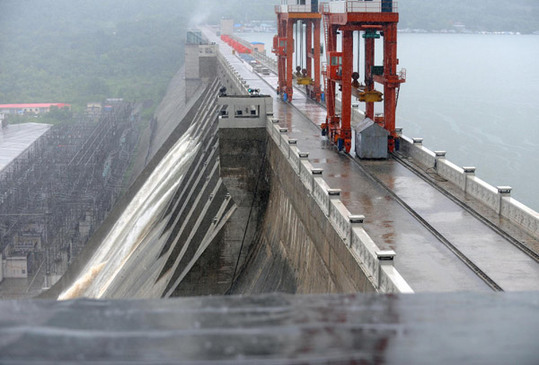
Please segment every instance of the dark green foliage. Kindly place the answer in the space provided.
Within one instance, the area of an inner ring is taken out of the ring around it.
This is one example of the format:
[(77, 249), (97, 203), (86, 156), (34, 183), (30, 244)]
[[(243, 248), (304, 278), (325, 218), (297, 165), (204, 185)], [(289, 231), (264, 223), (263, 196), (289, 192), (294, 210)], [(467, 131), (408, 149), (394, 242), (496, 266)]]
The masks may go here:
[(68, 108), (59, 108), (55, 106), (51, 106), (50, 111), (47, 113), (36, 114), (30, 113), (22, 115), (16, 114), (10, 114), (6, 115), (6, 119), (9, 124), (30, 123), (28, 122), (40, 123), (55, 124), (68, 123), (73, 121), (73, 112)]
[(62, 122), (71, 121), (73, 117), (73, 112), (68, 108), (59, 108), (55, 106), (51, 106), (50, 109), (49, 113), (47, 113), (45, 117), (55, 121)]
[[(274, 5), (279, 4), (278, 0), (100, 0), (0, 0), (0, 103), (61, 102), (71, 103), (79, 110), (88, 102), (100, 101), (109, 97), (119, 97), (129, 101), (152, 100), (157, 103), (164, 93), (169, 80), (182, 64), (185, 33), (188, 28), (202, 22), (217, 23), (223, 17), (231, 17), (240, 23), (249, 20), (275, 20)], [(463, 24), (470, 30), (535, 32), (539, 30), (539, 2), (535, 0), (518, 0), (509, 2), (505, 0), (399, 0), (400, 28), (419, 28), (429, 30), (451, 29), (456, 24)]]
[(0, 103), (47, 102), (65, 102), (73, 104), (80, 109), (86, 102), (99, 101), (109, 97), (120, 97), (131, 101), (152, 99), (157, 102), (162, 97), (168, 82), (183, 62), (183, 47), (187, 22), (186, 1), (162, 0), (149, 2), (141, 0), (95, 0), (91, 1), (77, 0), (2, 0), (0, 9)]

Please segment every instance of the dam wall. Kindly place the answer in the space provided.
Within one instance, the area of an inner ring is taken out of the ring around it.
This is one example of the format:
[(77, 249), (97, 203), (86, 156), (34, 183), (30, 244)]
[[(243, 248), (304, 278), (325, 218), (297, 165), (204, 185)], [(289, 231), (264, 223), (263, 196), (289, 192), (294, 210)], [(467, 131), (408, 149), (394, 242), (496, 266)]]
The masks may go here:
[[(103, 223), (92, 236), (82, 251), (73, 262), (58, 283), (49, 290), (43, 293), (42, 297), (56, 298), (65, 291), (74, 286), (76, 282), (86, 275), (86, 281), (91, 279), (88, 271), (96, 272), (98, 268), (104, 265), (108, 258), (102, 258), (92, 266), (92, 262), (102, 250), (103, 243), (115, 228), (123, 223), (122, 220), (131, 203), (136, 199), (138, 195), (149, 183), (156, 185), (158, 178), (155, 174), (160, 167), (160, 163), (191, 126), (196, 119), (198, 111), (205, 100), (204, 96), (209, 93), (209, 85), (205, 85), (198, 92), (198, 98), (191, 103), (185, 104), (182, 99), (172, 97), (179, 90), (184, 91), (182, 84), (173, 82), (178, 80), (178, 74), (169, 87), (169, 100), (174, 101), (174, 105), (167, 105), (167, 108), (177, 109), (184, 118), (176, 119), (179, 115), (175, 113), (167, 113), (169, 117), (176, 120), (156, 118), (153, 129), (155, 133), (145, 133), (139, 144), (139, 152), (134, 171), (140, 171), (127, 191), (117, 202)], [(151, 134), (156, 135), (157, 130), (169, 130), (165, 138), (161, 140), (149, 139)], [(80, 296), (91, 296), (81, 288)], [(143, 270), (139, 269), (133, 272), (133, 276)], [(126, 242), (117, 242), (118, 247)], [(163, 111), (158, 108), (156, 115)], [(136, 296), (131, 292), (127, 297)], [(146, 162), (147, 156), (152, 157)], [(141, 241), (139, 248), (144, 245)]]
[(270, 117), (266, 122), (266, 131), (269, 138), (264, 159), (268, 165), (266, 178), (269, 182), (270, 194), (262, 227), (244, 270), (237, 279), (230, 293), (254, 294), (277, 291), (295, 293), (340, 293), (377, 291), (382, 292), (413, 292), (393, 266), (394, 251), (380, 251), (361, 226), (365, 217), (351, 215), (339, 198), (339, 190), (330, 188), (323, 178), (321, 170), (313, 167), (308, 160), (308, 154), (299, 151), (296, 140), (288, 138), (286, 128), (279, 127), (278, 120)]
[(264, 293), (280, 291), (292, 293), (412, 292), (393, 266), (394, 252), (380, 251), (361, 226), (362, 216), (351, 216), (339, 199), (339, 191), (329, 187), (322, 177), (322, 171), (313, 167), (271, 115), (271, 97), (265, 105), (270, 109), (247, 109), (245, 116), (256, 116), (261, 123), (254, 128), (243, 128), (227, 131), (220, 127), (224, 115), (233, 110), (217, 100), (224, 84), (229, 95), (238, 95), (256, 106), (264, 98), (247, 95), (247, 87), (222, 58), (218, 58), (218, 79), (205, 80), (189, 102), (166, 94), (170, 103), (182, 103), (183, 107), (162, 104), (157, 114), (163, 110), (181, 110), (182, 119), (173, 123), (174, 113), (168, 113), (163, 126), (152, 135), (164, 135), (166, 129), (172, 130), (163, 143), (151, 138), (148, 150), (151, 158), (133, 184), (92, 238), (79, 257), (57, 284), (41, 296), (51, 298), (69, 299), (82, 296), (94, 298), (149, 298), (183, 296)]
[[(170, 82), (165, 95), (157, 107), (153, 116), (147, 125), (141, 133), (136, 158), (131, 176), (130, 184), (134, 183), (136, 179), (142, 171), (160, 149), (187, 114), (200, 98), (205, 90), (205, 86), (200, 82), (190, 84), (190, 93), (193, 97), (188, 99), (186, 96), (187, 84), (185, 78), (185, 69), (183, 66), (174, 76)], [(179, 131), (174, 133), (178, 135)]]

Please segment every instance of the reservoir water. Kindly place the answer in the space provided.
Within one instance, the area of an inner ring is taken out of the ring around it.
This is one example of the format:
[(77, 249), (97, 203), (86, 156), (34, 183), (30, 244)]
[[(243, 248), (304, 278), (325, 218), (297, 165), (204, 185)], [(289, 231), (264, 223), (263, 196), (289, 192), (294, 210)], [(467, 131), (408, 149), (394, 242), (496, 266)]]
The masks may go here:
[[(407, 69), (407, 80), (401, 89), (397, 110), (397, 126), (402, 127), (406, 136), (424, 138), (424, 145), (431, 150), (445, 150), (449, 160), (460, 166), (477, 166), (476, 175), (492, 185), (508, 185), (513, 188), (512, 196), (535, 210), (539, 210), (539, 78), (539, 36), (527, 35), (434, 34), (399, 33), (399, 67)], [(237, 34), (246, 40), (265, 42), (267, 54), (271, 55), (273, 33), (241, 33)], [(381, 52), (377, 53), (377, 64), (381, 64)], [(380, 52), (383, 45), (380, 40), (377, 45)]]

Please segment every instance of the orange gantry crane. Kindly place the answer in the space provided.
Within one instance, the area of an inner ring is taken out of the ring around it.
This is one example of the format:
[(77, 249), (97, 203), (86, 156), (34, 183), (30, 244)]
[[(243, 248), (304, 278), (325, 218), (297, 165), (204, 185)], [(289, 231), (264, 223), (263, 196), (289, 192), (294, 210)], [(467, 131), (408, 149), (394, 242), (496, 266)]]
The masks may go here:
[[(277, 23), (278, 34), (273, 38), (273, 52), (277, 55), (278, 71), (278, 80), (277, 91), (283, 101), (293, 101), (294, 52), (297, 53), (296, 69), (295, 76), (298, 85), (305, 85), (308, 95), (319, 102), (321, 97), (320, 78), (320, 51), (321, 15), (318, 8), (318, 0), (281, 0), (281, 5), (276, 5)], [(305, 67), (301, 65), (304, 58), (306, 62)], [(294, 40), (294, 26), (297, 36)], [(302, 30), (305, 23), (305, 32)], [(293, 47), (296, 43), (299, 47)]]
[[(388, 147), (389, 152), (393, 152), (395, 145), (395, 112), (400, 84), (406, 80), (403, 73), (397, 74), (397, 25), (399, 18), (396, 0), (357, 0), (353, 1), (333, 1), (322, 4), (320, 10), (323, 18), (327, 60), (325, 97), (327, 106), (327, 121), (322, 125), (323, 131), (342, 150), (350, 151), (352, 138), (351, 121), (351, 107), (352, 95), (366, 103), (366, 116), (383, 127), (389, 132)], [(364, 40), (364, 85), (359, 85), (359, 71), (353, 72), (354, 51), (353, 46), (353, 32), (362, 32)], [(383, 37), (383, 65), (375, 65), (375, 40)], [(341, 114), (336, 114), (336, 84), (341, 86)], [(375, 116), (374, 102), (383, 102), (383, 115)], [(375, 83), (383, 84), (383, 94), (375, 89)], [(341, 49), (338, 51), (337, 34), (341, 35)]]

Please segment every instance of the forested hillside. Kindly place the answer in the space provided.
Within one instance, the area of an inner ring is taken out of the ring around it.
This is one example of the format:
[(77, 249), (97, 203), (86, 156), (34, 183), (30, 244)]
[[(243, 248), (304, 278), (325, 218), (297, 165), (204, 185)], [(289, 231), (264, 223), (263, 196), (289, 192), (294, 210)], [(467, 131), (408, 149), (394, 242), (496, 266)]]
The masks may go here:
[(163, 0), (152, 2), (144, 0), (24, 0), (2, 0), (0, 6), (0, 103), (35, 102), (65, 102), (82, 105), (90, 101), (99, 101), (107, 97), (121, 97), (132, 100), (160, 99), (168, 82), (183, 62), (183, 47), (189, 16), (185, 11), (187, 1)]
[[(160, 100), (168, 82), (183, 62), (183, 49), (186, 29), (200, 22), (217, 23), (223, 17), (232, 17), (238, 22), (253, 20), (275, 20), (274, 7), (280, 0), (93, 0), (0, 0), (0, 103), (35, 102), (67, 102), (81, 107), (90, 101), (98, 101), (108, 97), (119, 97), (129, 100)], [(401, 15), (400, 28), (418, 28), (428, 30), (450, 29), (456, 24), (461, 24), (472, 30), (500, 30), (530, 33), (539, 30), (539, 0), (517, 0), (509, 2), (500, 0), (400, 0), (398, 4)]]
[[(465, 25), (467, 29), (489, 31), (519, 31), (523, 33), (531, 33), (539, 30), (539, 0), (472, 0), (396, 0), (400, 14), (400, 28), (418, 28), (430, 31), (434, 30), (451, 29), (456, 24)], [(258, 0), (254, 1), (244, 0), (202, 0), (198, 2), (198, 10), (210, 21), (217, 22), (221, 16), (232, 17), (239, 22), (253, 19), (260, 20), (274, 19), (274, 5), (280, 4), (280, 0)], [(329, 0), (320, 0), (320, 4)]]

